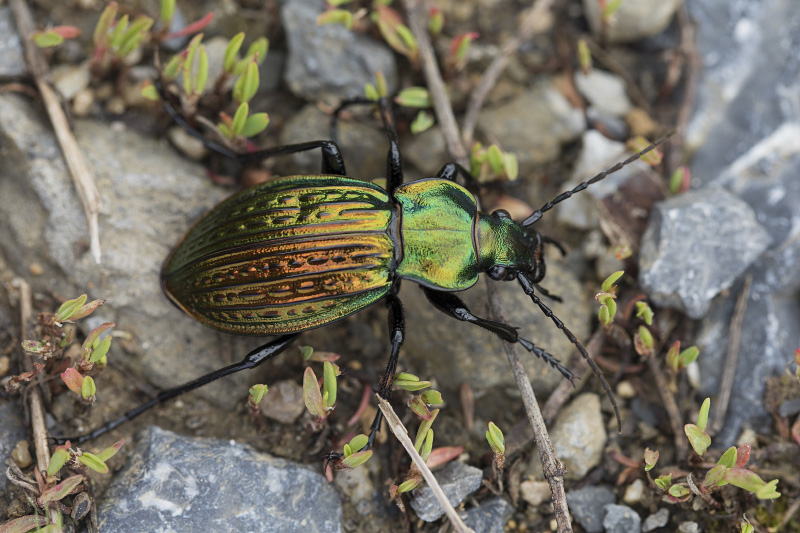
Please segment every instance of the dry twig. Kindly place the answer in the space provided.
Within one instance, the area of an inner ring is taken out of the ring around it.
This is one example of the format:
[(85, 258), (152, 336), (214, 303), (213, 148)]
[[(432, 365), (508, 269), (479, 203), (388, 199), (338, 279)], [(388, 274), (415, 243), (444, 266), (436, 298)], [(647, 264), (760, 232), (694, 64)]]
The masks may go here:
[(83, 206), (89, 230), (90, 248), (96, 263), (100, 264), (101, 256), (98, 216), (99, 212), (99, 194), (92, 175), (83, 157), (79, 147), (72, 133), (66, 116), (55, 91), (45, 79), (47, 74), (47, 65), (31, 38), (35, 30), (33, 19), (30, 11), (24, 0), (11, 0), (10, 5), (15, 17), (16, 25), (24, 47), (28, 68), (37, 86), (73, 179), (79, 197)]
[(408, 435), (408, 431), (399, 419), (389, 403), (378, 395), (376, 394), (378, 399), (379, 407), (385, 418), (390, 429), (419, 469), (454, 528), (460, 533), (475, 532), (470, 528), (468, 528), (450, 503), (433, 474), (427, 466), (422, 458), (416, 450), (413, 443)]

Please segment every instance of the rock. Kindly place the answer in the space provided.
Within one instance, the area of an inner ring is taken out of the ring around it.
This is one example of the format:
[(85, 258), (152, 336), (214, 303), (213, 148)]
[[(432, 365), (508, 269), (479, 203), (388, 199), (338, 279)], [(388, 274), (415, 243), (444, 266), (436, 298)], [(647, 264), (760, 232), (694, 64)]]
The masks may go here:
[(648, 533), (656, 529), (667, 526), (670, 514), (669, 509), (665, 508), (661, 508), (655, 513), (648, 516), (645, 520), (642, 526), (642, 533)]
[[(449, 502), (455, 507), (461, 504), (465, 498), (480, 488), (483, 472), (479, 469), (460, 462), (450, 462), (434, 474)], [(434, 496), (432, 490), (426, 484), (415, 491), (411, 501), (411, 506), (419, 518), (427, 522), (433, 522), (444, 515), (444, 511)]]
[(701, 533), (702, 530), (697, 522), (691, 521), (685, 521), (680, 523), (678, 527), (678, 533)]
[(629, 507), (623, 505), (609, 504), (604, 507), (605, 516), (604, 514), (603, 525), (607, 533), (639, 533), (641, 530), (641, 519), (637, 513)]
[[(502, 351), (501, 340), (487, 331), (468, 323), (457, 321), (445, 315), (432, 306), (422, 292), (411, 284), (406, 284), (400, 294), (406, 310), (407, 333), (399, 366), (413, 368), (419, 375), (447, 377), (443, 385), (454, 390), (466, 381), (476, 392), (493, 387), (515, 387), (515, 382)], [(557, 357), (566, 365), (574, 347), (546, 316), (541, 313), (516, 283), (509, 283), (479, 280), (473, 288), (458, 294), (476, 316), (489, 317), (486, 283), (493, 283), (501, 298), (508, 323), (519, 328), (519, 335)], [(542, 285), (563, 297), (565, 303), (545, 302), (579, 339), (584, 340), (590, 335), (589, 326), (592, 312), (589, 308), (588, 295), (574, 276), (563, 268), (561, 260), (550, 262)], [(544, 364), (533, 355), (522, 350), (521, 356), (536, 394), (546, 398), (564, 378), (557, 370)]]
[(682, 194), (657, 205), (653, 211), (643, 239), (640, 257), (640, 282), (657, 304), (682, 309), (692, 318), (701, 318), (708, 309), (712, 298), (728, 287), (769, 245), (769, 235), (755, 217), (753, 210), (744, 202), (721, 188), (714, 188)]
[(592, 393), (583, 393), (575, 398), (558, 414), (553, 428), (550, 433), (551, 439), (557, 455), (567, 468), (566, 479), (574, 480), (583, 478), (589, 471), (600, 463), (607, 437), (600, 406), (600, 401), (597, 395)]
[(435, 126), (428, 130), (412, 137), (403, 148), (403, 155), (404, 159), (411, 163), (421, 172), (423, 176), (430, 177), (435, 176), (442, 166), (448, 162), (446, 159), (447, 150), (442, 132), (440, 126)]
[(504, 151), (516, 153), (519, 164), (519, 173), (523, 176), (531, 173), (538, 166), (558, 158), (562, 144), (577, 139), (586, 128), (586, 121), (582, 111), (573, 107), (555, 86), (552, 79), (546, 79), (504, 105), (485, 109), (480, 114), (478, 124), (481, 131), (488, 137), (495, 140)]
[(625, 82), (620, 78), (608, 72), (593, 68), (587, 75), (581, 70), (577, 70), (574, 75), (575, 86), (578, 90), (597, 111), (617, 117), (624, 117), (633, 107), (627, 95)]
[(78, 65), (70, 65), (64, 64), (55, 66), (51, 70), (51, 75), (55, 86), (64, 98), (68, 101), (81, 91), (88, 88), (91, 76), (89, 68), (89, 62), (87, 61)]
[(537, 506), (543, 503), (551, 500), (551, 493), (549, 484), (545, 481), (527, 480), (520, 483), (520, 495), (524, 501), (533, 506)]
[(27, 440), (21, 440), (16, 443), (13, 450), (12, 449), (11, 457), (19, 468), (24, 469), (30, 466), (33, 462)]
[[(599, 228), (597, 201), (617, 191), (622, 184), (642, 172), (649, 172), (647, 165), (641, 161), (637, 161), (616, 172), (559, 205), (555, 208), (558, 221), (573, 227), (585, 230)], [(609, 168), (629, 155), (624, 144), (607, 138), (597, 130), (588, 130), (582, 134), (582, 147), (572, 171), (570, 180), (561, 189), (569, 190)]]
[(577, 520), (587, 533), (602, 533), (603, 529), (603, 510), (606, 505), (613, 504), (615, 500), (615, 496), (611, 488), (607, 486), (588, 486), (581, 489), (571, 491), (566, 494), (569, 509), (575, 520)]
[(365, 83), (373, 81), (375, 72), (381, 72), (386, 76), (389, 95), (395, 93), (397, 85), (396, 65), (393, 54), (384, 44), (335, 24), (318, 26), (316, 22), (317, 16), (324, 11), (325, 3), (321, 0), (296, 0), (282, 4), (281, 14), (289, 51), (285, 76), (285, 81), (293, 93), (307, 100), (321, 100), (332, 103), (363, 95)]
[(605, 34), (609, 42), (616, 43), (624, 43), (655, 35), (665, 30), (671, 21), (673, 16), (681, 4), (681, 0), (639, 0), (635, 2), (621, 2), (619, 8), (610, 18), (607, 28), (603, 31), (602, 10), (601, 5), (593, 0), (583, 0), (584, 11), (592, 32), (597, 37)]
[(626, 504), (633, 505), (640, 503), (642, 499), (645, 489), (645, 485), (644, 481), (640, 479), (636, 479), (631, 484), (627, 486), (623, 498), (623, 500)]
[(305, 408), (302, 386), (292, 380), (282, 380), (270, 385), (268, 390), (268, 394), (264, 397), (260, 406), (261, 411), (265, 416), (284, 424), (293, 424), (303, 412)]
[(167, 136), (172, 144), (185, 155), (189, 158), (195, 161), (200, 161), (208, 155), (208, 150), (205, 146), (202, 141), (191, 135), (183, 128), (176, 125), (168, 128), (167, 132)]
[(505, 525), (514, 513), (514, 507), (504, 499), (500, 497), (494, 497), (482, 501), (480, 505), (460, 514), (466, 526), (476, 532), (487, 533), (503, 533), (505, 530)]
[[(165, 257), (194, 221), (231, 192), (212, 185), (203, 168), (186, 160), (165, 144), (124, 129), (110, 131), (107, 124), (93, 121), (76, 121), (76, 137), (99, 189), (101, 200), (99, 222), (102, 264), (96, 265), (88, 250), (88, 231), (82, 208), (50, 126), (41, 124), (41, 117), (26, 99), (0, 94), (0, 175), (19, 178), (0, 180), (0, 248), (13, 270), (23, 273), (32, 262), (40, 263), (47, 275), (31, 278), (34, 292), (57, 286), (62, 295), (89, 293), (90, 298), (106, 298), (101, 315), (134, 337), (126, 346), (129, 367), (161, 388), (178, 385), (230, 363), (219, 356), (230, 353), (237, 360), (255, 347), (259, 340), (220, 335), (194, 321), (169, 303), (160, 289), (159, 272)], [(199, 389), (198, 394), (217, 406), (231, 410), (246, 394), (248, 378), (242, 373)], [(124, 357), (115, 347), (109, 358)]]
[[(10, 457), (18, 442), (27, 437), (27, 430), (22, 417), (22, 411), (16, 402), (5, 402), (0, 405), (0, 418), (3, 422), (0, 426), (0, 458), (6, 459)], [(4, 467), (3, 472), (0, 476), (0, 492), (4, 491), (8, 488), (9, 484)]]
[(133, 523), (139, 531), (211, 531), (222, 532), (245, 531), (280, 532), (340, 532), (342, 520), (341, 502), (334, 488), (319, 474), (306, 467), (256, 451), (245, 445), (221, 440), (184, 437), (153, 426), (139, 434), (134, 453), (123, 470), (117, 474), (98, 506), (99, 525), (106, 532), (129, 531)]
[(13, 16), (9, 6), (0, 6), (0, 77), (20, 77), (25, 75), (27, 71), (23, 54), (22, 45), (15, 27)]
[[(339, 125), (339, 142), (348, 175), (369, 181), (381, 177), (385, 177), (388, 141), (378, 121), (359, 122), (354, 120), (348, 121), (340, 120)], [(332, 138), (331, 125), (331, 117), (323, 113), (313, 104), (308, 104), (287, 120), (281, 135), (281, 144), (291, 144)], [(275, 159), (277, 169), (287, 175), (302, 173), (319, 174), (321, 167), (321, 151), (317, 149)]]

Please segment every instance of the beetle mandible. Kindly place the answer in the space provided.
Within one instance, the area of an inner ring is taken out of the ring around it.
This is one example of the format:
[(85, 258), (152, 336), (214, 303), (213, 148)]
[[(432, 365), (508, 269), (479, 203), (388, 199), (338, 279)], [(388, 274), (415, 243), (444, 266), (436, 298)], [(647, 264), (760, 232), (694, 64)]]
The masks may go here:
[[(174, 108), (161, 85), (157, 83), (165, 108), (174, 121), (212, 150), (245, 164), (283, 155), (318, 149), (322, 151), (322, 174), (284, 177), (241, 191), (216, 206), (186, 233), (162, 266), (161, 286), (170, 300), (197, 321), (221, 331), (245, 335), (279, 335), (253, 351), (241, 361), (174, 388), (162, 391), (157, 397), (74, 441), (81, 442), (97, 437), (162, 402), (230, 374), (256, 366), (284, 351), (302, 332), (335, 322), (385, 299), (388, 307), (391, 353), (377, 393), (388, 399), (405, 333), (403, 307), (397, 293), (402, 279), (417, 283), (434, 306), (448, 316), (482, 327), (508, 342), (520, 344), (572, 380), (572, 374), (543, 349), (518, 336), (515, 327), (473, 315), (456, 293), (475, 285), (481, 272), (498, 281), (516, 281), (532, 301), (573, 343), (601, 381), (620, 422), (618, 407), (607, 381), (580, 342), (535, 293), (550, 295), (538, 285), (545, 275), (544, 243), (551, 242), (532, 227), (547, 210), (632, 162), (665, 141), (668, 136), (544, 204), (519, 224), (505, 211), (479, 212), (474, 195), (455, 181), (459, 174), (471, 185), (475, 181), (467, 170), (454, 163), (445, 164), (434, 177), (404, 183), (401, 157), (389, 100), (381, 98), (377, 103), (389, 144), (386, 188), (347, 176), (339, 146), (332, 140), (314, 141), (241, 154), (206, 139), (186, 122)], [(340, 111), (352, 104), (377, 104), (373, 100), (355, 99), (344, 102), (334, 113), (334, 130)], [(379, 410), (370, 432), (370, 447), (383, 419)]]

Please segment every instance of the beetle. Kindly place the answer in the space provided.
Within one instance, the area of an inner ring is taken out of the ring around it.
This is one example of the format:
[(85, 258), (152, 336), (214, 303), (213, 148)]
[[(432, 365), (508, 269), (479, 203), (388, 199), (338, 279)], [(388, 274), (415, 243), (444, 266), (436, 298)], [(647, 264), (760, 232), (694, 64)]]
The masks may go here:
[[(284, 351), (304, 331), (328, 325), (384, 300), (389, 310), (390, 356), (377, 393), (388, 399), (405, 333), (403, 306), (397, 292), (403, 279), (418, 284), (435, 307), (452, 318), (482, 327), (510, 343), (518, 343), (572, 380), (573, 376), (554, 356), (518, 335), (514, 326), (473, 315), (456, 293), (472, 287), (483, 272), (495, 281), (516, 281), (532, 301), (573, 343), (601, 381), (620, 423), (619, 409), (607, 381), (577, 338), (536, 294), (553, 297), (539, 285), (545, 275), (544, 243), (555, 242), (534, 230), (534, 224), (552, 207), (624, 167), (665, 141), (668, 136), (544, 204), (519, 224), (506, 211), (480, 212), (474, 194), (455, 181), (459, 174), (472, 186), (475, 181), (467, 170), (454, 163), (445, 164), (435, 176), (404, 183), (401, 157), (390, 103), (383, 97), (377, 104), (389, 143), (386, 187), (348, 177), (339, 147), (334, 140), (314, 141), (241, 154), (208, 140), (188, 124), (172, 106), (165, 91), (158, 85), (165, 108), (174, 121), (213, 150), (245, 164), (277, 156), (318, 149), (322, 152), (321, 174), (283, 177), (239, 192), (213, 208), (186, 233), (162, 266), (161, 287), (172, 302), (197, 321), (220, 331), (244, 335), (274, 335), (278, 337), (253, 350), (241, 361), (160, 393), (157, 397), (74, 441), (84, 442), (117, 427), (155, 405), (227, 375), (256, 366)], [(349, 105), (376, 104), (373, 100), (355, 99), (344, 102), (334, 113), (334, 130), (340, 112)], [(370, 432), (370, 447), (383, 419), (379, 410)]]

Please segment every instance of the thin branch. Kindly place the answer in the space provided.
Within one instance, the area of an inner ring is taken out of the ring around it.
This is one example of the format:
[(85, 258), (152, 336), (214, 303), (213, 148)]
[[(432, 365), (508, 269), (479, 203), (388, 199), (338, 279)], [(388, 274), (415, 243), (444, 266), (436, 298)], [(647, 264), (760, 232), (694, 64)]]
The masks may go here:
[(390, 429), (409, 455), (420, 471), (422, 475), (456, 531), (460, 533), (475, 533), (472, 529), (467, 527), (448, 500), (433, 474), (427, 466), (422, 458), (416, 450), (413, 443), (408, 435), (408, 431), (399, 419), (389, 403), (377, 394), (379, 408), (383, 414)]
[(721, 430), (727, 413), (738, 362), (741, 335), (741, 331), (749, 297), (752, 278), (752, 274), (747, 274), (742, 290), (738, 297), (729, 330), (729, 336), (726, 355), (712, 419), (710, 425), (710, 435), (715, 435)]
[[(468, 167), (467, 152), (462, 141), (451, 105), (448, 99), (442, 79), (423, 19), (426, 9), (425, 2), (421, 0), (404, 0), (403, 4), (408, 15), (409, 26), (418, 44), (422, 64), (431, 98), (451, 156), (458, 163)], [(542, 462), (544, 475), (550, 485), (559, 533), (571, 532), (570, 516), (567, 506), (563, 482), (564, 466), (556, 457), (529, 380), (514, 346), (508, 343), (503, 343), (511, 367), (521, 393), (522, 400), (532, 426)], [(489, 299), (494, 320), (503, 321), (501, 303), (492, 283), (487, 280)]]
[(87, 220), (91, 252), (97, 264), (101, 261), (98, 218), (100, 197), (94, 179), (83, 157), (79, 147), (73, 135), (59, 98), (54, 90), (45, 79), (47, 74), (47, 65), (31, 38), (35, 28), (30, 10), (24, 0), (11, 0), (10, 5), (15, 17), (16, 26), (23, 44), (28, 68), (35, 81), (71, 174)]
[[(37, 466), (40, 472), (46, 472), (49, 465), (50, 456), (47, 433), (45, 422), (42, 397), (39, 385), (40, 376), (37, 382), (29, 384), (28, 392), (29, 408)], [(22, 278), (16, 278), (15, 283), (19, 290), (20, 314), (20, 334), (23, 339), (30, 338), (28, 327), (31, 322), (33, 314), (31, 289), (29, 284)], [(33, 366), (30, 356), (26, 352), (22, 357), (23, 368), (27, 372), (33, 371)], [(54, 509), (48, 510), (49, 524), (57, 524), (59, 519), (58, 511)]]
[(472, 141), (479, 113), (488, 95), (511, 58), (518, 50), (522, 44), (530, 39), (533, 35), (539, 31), (542, 25), (540, 21), (544, 20), (552, 6), (555, 0), (537, 0), (533, 6), (526, 11), (517, 33), (513, 38), (507, 40), (501, 48), (499, 55), (494, 58), (471, 93), (467, 107), (463, 125), (463, 137), (465, 144), (470, 145)]

